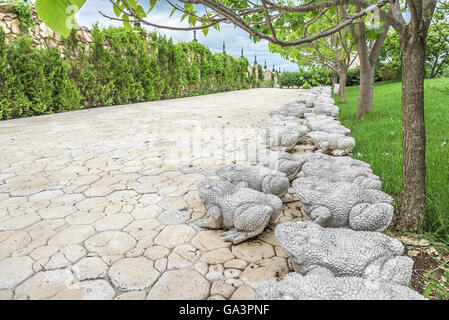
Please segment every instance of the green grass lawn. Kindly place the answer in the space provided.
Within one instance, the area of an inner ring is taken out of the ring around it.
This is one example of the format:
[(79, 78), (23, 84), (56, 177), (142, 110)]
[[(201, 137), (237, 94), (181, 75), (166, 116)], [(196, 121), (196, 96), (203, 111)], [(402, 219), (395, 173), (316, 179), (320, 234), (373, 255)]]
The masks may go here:
[[(347, 87), (347, 99), (346, 103), (340, 103), (338, 95), (333, 96), (340, 109), (340, 120), (342, 124), (352, 130), (352, 135), (356, 140), (356, 147), (354, 151), (354, 157), (370, 164), (373, 170), (382, 179), (384, 191), (395, 197), (395, 207), (398, 208), (401, 189), (402, 161), (401, 96), (401, 82), (381, 82), (375, 84), (373, 112), (361, 118), (355, 116), (357, 105), (359, 87)], [(425, 81), (425, 112), (427, 143), (426, 163), (427, 169), (427, 210), (426, 231), (436, 236), (444, 242), (449, 243), (449, 96), (431, 87), (442, 88), (449, 87), (449, 77), (439, 79), (429, 79)]]

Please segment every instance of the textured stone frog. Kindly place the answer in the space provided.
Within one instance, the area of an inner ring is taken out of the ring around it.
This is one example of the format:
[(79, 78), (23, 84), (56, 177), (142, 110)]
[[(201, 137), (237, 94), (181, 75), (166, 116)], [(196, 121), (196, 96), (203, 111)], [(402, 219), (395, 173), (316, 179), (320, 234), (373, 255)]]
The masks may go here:
[(288, 222), (279, 224), (275, 230), (275, 237), (289, 257), (295, 271), (305, 275), (309, 274), (327, 276), (344, 277), (353, 276), (395, 283), (408, 286), (412, 275), (413, 261), (410, 257), (403, 256), (404, 248), (401, 242), (382, 233), (366, 231), (357, 231), (341, 228), (324, 228), (313, 222)]
[(267, 149), (261, 149), (254, 152), (248, 154), (248, 161), (252, 164), (258, 164), (273, 170), (276, 170), (285, 173), (290, 181), (295, 179), (300, 171), (306, 159), (302, 158), (296, 157), (289, 153), (280, 151), (274, 151)]
[(406, 286), (380, 281), (366, 279), (358, 277), (340, 277), (306, 276), (296, 273), (289, 273), (283, 280), (266, 282), (258, 286), (255, 292), (255, 299), (260, 300), (426, 300), (423, 296)]
[(206, 217), (197, 222), (197, 226), (215, 229), (223, 228), (230, 230), (223, 233), (225, 241), (231, 241), (236, 244), (261, 234), (270, 221), (274, 221), (279, 215), (282, 209), (282, 202), (279, 197), (270, 194), (266, 194), (249, 188), (238, 188), (234, 186), (229, 182), (221, 180), (205, 179), (198, 184), (199, 195), (206, 209)]
[(314, 101), (315, 101), (317, 96), (315, 94), (311, 93), (307, 93), (302, 95), (301, 94), (300, 98), (295, 101), (294, 102), (294, 103), (303, 104), (308, 108), (313, 108), (314, 106)]
[(324, 115), (306, 114), (305, 113), (305, 117), (307, 121), (307, 125), (311, 131), (320, 131), (328, 133), (348, 135), (351, 133), (351, 130), (341, 125), (340, 121), (337, 120), (332, 117)]
[(335, 182), (342, 181), (351, 182), (368, 189), (381, 190), (382, 184), (380, 178), (373, 174), (369, 164), (359, 160), (357, 160), (347, 156), (339, 157), (334, 157), (318, 152), (309, 154), (304, 157), (305, 162), (301, 169), (305, 176), (314, 176), (328, 179)]
[(229, 165), (223, 166), (216, 171), (217, 175), (222, 179), (228, 181), (237, 187), (250, 188), (264, 193), (271, 194), (282, 197), (286, 194), (288, 189), (290, 186), (290, 182), (285, 173), (278, 171), (272, 170), (263, 166), (246, 166), (233, 164), (235, 165)]
[(269, 124), (276, 124), (293, 123), (297, 124), (302, 125), (304, 124), (304, 120), (296, 117), (290, 116), (286, 116), (279, 114), (275, 114), (277, 115), (273, 115), (271, 119), (267, 120), (271, 123)]
[(310, 93), (318, 95), (324, 95), (330, 97), (332, 92), (332, 90), (331, 86), (315, 86), (317, 87), (312, 87), (309, 91)]
[(341, 181), (335, 182), (325, 179), (313, 176), (305, 178), (299, 178), (293, 181), (292, 185), (299, 197), (305, 212), (314, 221), (324, 227), (349, 227), (354, 230), (375, 231), (383, 232), (387, 228), (391, 221), (393, 216), (392, 197), (385, 193), (379, 190), (367, 189), (353, 183)]
[(292, 116), (300, 118), (304, 118), (304, 113), (311, 113), (313, 109), (306, 107), (306, 105), (302, 103), (292, 102), (291, 102), (286, 104), (279, 108), (279, 110), (272, 111), (269, 113), (271, 116), (279, 114), (281, 115), (288, 116)]
[(326, 102), (317, 102), (317, 100), (314, 104), (314, 107), (313, 111), (315, 114), (324, 115), (335, 117), (337, 117), (339, 114), (339, 108), (336, 106)]
[(332, 134), (320, 131), (313, 131), (308, 133), (308, 135), (311, 139), (315, 146), (321, 151), (325, 153), (331, 153), (334, 155), (339, 156), (347, 154), (351, 154), (355, 146), (355, 142), (354, 138), (346, 136), (342, 134)]
[(282, 122), (276, 122), (270, 125), (268, 128), (275, 128), (277, 127), (282, 128), (286, 128), (291, 131), (298, 133), (300, 136), (300, 140), (303, 140), (307, 134), (308, 128), (307, 126), (299, 124), (300, 123), (286, 122)]
[(266, 145), (269, 149), (277, 151), (286, 151), (293, 150), (300, 140), (304, 138), (305, 134), (296, 130), (294, 130), (288, 126), (271, 126), (264, 129), (265, 141)]

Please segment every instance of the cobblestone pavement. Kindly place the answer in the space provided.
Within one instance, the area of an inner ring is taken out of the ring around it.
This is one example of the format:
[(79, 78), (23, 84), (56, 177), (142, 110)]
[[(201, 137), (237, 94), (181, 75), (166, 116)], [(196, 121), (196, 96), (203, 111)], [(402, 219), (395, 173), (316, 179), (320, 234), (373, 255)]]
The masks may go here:
[[(215, 176), (215, 169), (222, 164), (243, 163), (246, 143), (257, 140), (257, 129), (267, 124), (268, 111), (296, 98), (300, 90), (254, 89), (211, 95), (103, 108), (0, 122), (0, 299), (251, 299), (256, 283), (284, 275), (289, 269), (286, 257), (273, 235), (273, 225), (256, 239), (236, 245), (221, 240), (222, 230), (208, 230), (199, 228), (193, 223), (206, 213), (196, 190), (197, 183), (206, 176)], [(292, 190), (284, 198), (284, 209), (278, 221), (303, 220), (300, 205)], [(310, 151), (312, 146), (297, 146), (296, 155)]]

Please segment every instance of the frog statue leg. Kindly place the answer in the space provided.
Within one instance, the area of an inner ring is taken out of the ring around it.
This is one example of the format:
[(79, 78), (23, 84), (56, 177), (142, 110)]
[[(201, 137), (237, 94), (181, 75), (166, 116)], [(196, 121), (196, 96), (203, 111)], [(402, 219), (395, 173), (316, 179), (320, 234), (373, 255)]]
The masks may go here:
[(223, 217), (221, 211), (219, 207), (215, 205), (211, 205), (206, 208), (206, 217), (196, 222), (196, 226), (214, 229), (218, 229), (222, 227), (223, 219)]
[(408, 285), (411, 279), (413, 266), (414, 263), (412, 258), (404, 256), (397, 256), (392, 258), (385, 262), (381, 269), (380, 273), (380, 277), (382, 281), (388, 282), (392, 282), (397, 283), (401, 285)]
[(330, 210), (326, 207), (322, 206), (318, 206), (314, 208), (313, 209), (309, 215), (314, 222), (324, 227), (326, 227), (331, 214)]
[(243, 206), (237, 209), (234, 216), (234, 228), (224, 233), (224, 240), (231, 241), (235, 244), (242, 242), (248, 239), (256, 236), (262, 233), (269, 222), (274, 210), (271, 206), (251, 204)]
[(248, 188), (249, 186), (249, 184), (245, 181), (237, 181), (239, 182), (235, 182), (234, 185), (237, 188)]
[(409, 284), (412, 276), (413, 268), (414, 263), (412, 258), (405, 256), (396, 256), (387, 260), (383, 259), (378, 259), (372, 262), (367, 266), (363, 272), (364, 277), (373, 279), (377, 279), (383, 282), (395, 283), (406, 286)]
[(316, 265), (309, 266), (309, 272), (308, 270), (307, 275), (312, 275), (328, 277), (334, 277), (334, 276), (333, 272), (329, 269), (325, 267)]

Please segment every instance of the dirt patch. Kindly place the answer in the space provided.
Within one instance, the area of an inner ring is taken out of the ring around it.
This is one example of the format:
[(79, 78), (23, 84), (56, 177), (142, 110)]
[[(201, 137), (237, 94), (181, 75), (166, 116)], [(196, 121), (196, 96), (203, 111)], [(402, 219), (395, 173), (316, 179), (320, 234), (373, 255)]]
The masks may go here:
[[(418, 292), (422, 294), (424, 290), (426, 285), (423, 280), (423, 276), (428, 272), (430, 272), (434, 269), (438, 268), (439, 264), (436, 260), (425, 252), (419, 252), (417, 256), (411, 257), (414, 261), (413, 271), (411, 280), (411, 284), (414, 289)], [(408, 255), (408, 250), (407, 248), (405, 254)]]
[(449, 249), (443, 244), (434, 242), (422, 235), (406, 235), (392, 231), (386, 233), (404, 243), (405, 248), (404, 255), (411, 257), (414, 262), (411, 281), (411, 286), (418, 292), (433, 300), (449, 300)]

